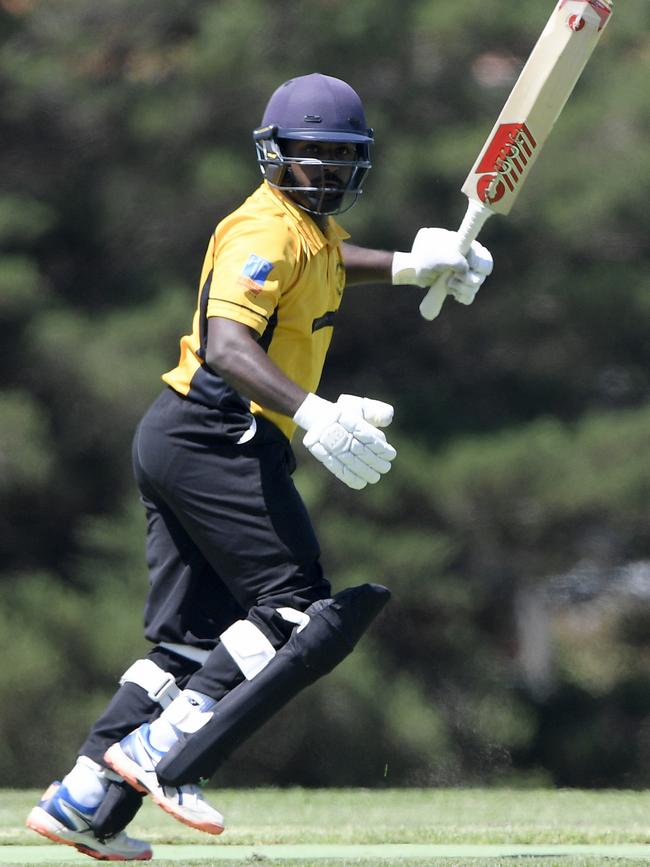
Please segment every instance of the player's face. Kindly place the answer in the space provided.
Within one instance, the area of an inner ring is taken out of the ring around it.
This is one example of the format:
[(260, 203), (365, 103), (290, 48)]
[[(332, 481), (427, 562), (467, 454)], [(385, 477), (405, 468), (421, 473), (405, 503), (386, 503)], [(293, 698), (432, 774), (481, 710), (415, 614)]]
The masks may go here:
[[(340, 200), (352, 176), (357, 155), (356, 147), (350, 143), (296, 140), (285, 140), (283, 147), (283, 155), (288, 159), (294, 158), (300, 161), (292, 164), (290, 169), (293, 181), (297, 187), (326, 190), (322, 199), (328, 206), (332, 206)], [(333, 165), (329, 163), (341, 163)]]

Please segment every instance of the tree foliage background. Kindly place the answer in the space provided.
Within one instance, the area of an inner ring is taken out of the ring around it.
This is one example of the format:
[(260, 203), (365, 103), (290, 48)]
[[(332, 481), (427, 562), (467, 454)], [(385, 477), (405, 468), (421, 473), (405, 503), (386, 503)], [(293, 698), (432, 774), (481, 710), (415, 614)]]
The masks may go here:
[[(432, 325), (418, 317), (419, 291), (385, 286), (349, 290), (320, 393), (333, 399), (343, 390), (394, 402), (397, 463), (387, 481), (361, 494), (344, 489), (297, 447), (298, 479), (320, 533), (327, 570), (336, 589), (369, 579), (389, 585), (394, 600), (355, 653), (335, 673), (300, 697), (227, 762), (218, 784), (444, 785), (494, 783), (640, 787), (650, 785), (650, 294), (648, 233), (650, 10), (647, 0), (619, 1), (611, 23), (511, 215), (490, 221), (482, 238), (495, 255), (496, 270), (470, 309), (449, 302)], [(159, 376), (176, 362), (178, 339), (189, 327), (204, 248), (215, 223), (255, 187), (259, 179), (250, 135), (273, 88), (289, 77), (317, 70), (346, 79), (361, 93), (377, 137), (376, 159), (362, 203), (342, 220), (358, 244), (406, 250), (419, 225), (457, 226), (465, 206), (459, 187), (552, 8), (535, 0), (448, 3), (432, 0), (344, 0), (203, 2), (0, 0), (0, 657), (0, 780), (7, 785), (42, 785), (64, 772), (125, 667), (145, 650), (140, 624), (146, 581), (143, 553), (144, 523), (131, 475), (128, 447), (136, 421), (161, 386)]]

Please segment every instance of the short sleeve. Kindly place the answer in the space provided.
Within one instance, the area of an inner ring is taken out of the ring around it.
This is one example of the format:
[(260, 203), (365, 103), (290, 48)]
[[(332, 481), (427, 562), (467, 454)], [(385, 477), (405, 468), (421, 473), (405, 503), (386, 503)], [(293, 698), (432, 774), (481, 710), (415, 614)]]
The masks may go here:
[(295, 239), (288, 224), (282, 219), (269, 220), (248, 218), (243, 220), (225, 221), (218, 227), (215, 237), (212, 272), (206, 313), (208, 317), (217, 316), (235, 320), (253, 328), (260, 334), (264, 331), (279, 302), (280, 297), (291, 281), (296, 266)]

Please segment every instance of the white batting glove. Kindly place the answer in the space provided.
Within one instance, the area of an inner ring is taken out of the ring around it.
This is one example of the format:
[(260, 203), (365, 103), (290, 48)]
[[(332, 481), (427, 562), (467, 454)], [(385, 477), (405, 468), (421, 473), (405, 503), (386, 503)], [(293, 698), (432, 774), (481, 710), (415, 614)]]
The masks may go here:
[(452, 276), (447, 280), (448, 291), (460, 304), (469, 305), (474, 301), (476, 295), (486, 278), (493, 270), (493, 259), (488, 249), (475, 240), (466, 256), (469, 266), (469, 271), (463, 276)]
[(469, 271), (469, 263), (459, 250), (457, 233), (440, 228), (421, 228), (416, 235), (410, 253), (395, 252), (392, 265), (392, 282), (396, 285), (415, 285), (425, 288), (430, 287), (443, 272), (450, 271), (453, 276), (463, 277)]
[[(344, 404), (329, 402), (310, 392), (292, 418), (306, 432), (303, 443), (313, 456), (340, 480), (353, 489), (361, 490), (368, 484), (375, 484), (391, 467), (391, 461), (396, 457), (396, 450), (387, 442), (384, 433), (365, 420), (362, 413), (364, 400), (368, 400), (369, 405), (377, 404), (384, 408), (390, 406), (381, 402), (342, 394)], [(349, 408), (353, 403), (347, 398), (352, 398), (362, 410)], [(387, 418), (387, 412), (383, 410), (382, 418)]]
[(337, 405), (346, 410), (361, 415), (364, 420), (377, 427), (383, 428), (388, 426), (392, 422), (394, 411), (392, 405), (378, 400), (346, 394), (341, 394), (337, 400)]

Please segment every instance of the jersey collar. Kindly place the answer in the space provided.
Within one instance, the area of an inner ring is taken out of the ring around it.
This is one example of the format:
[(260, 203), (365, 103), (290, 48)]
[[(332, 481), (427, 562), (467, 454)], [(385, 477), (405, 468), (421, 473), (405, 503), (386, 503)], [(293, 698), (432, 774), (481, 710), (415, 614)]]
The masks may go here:
[(323, 233), (309, 214), (300, 208), (288, 197), (280, 191), (270, 186), (267, 181), (263, 181), (263, 186), (267, 194), (272, 195), (287, 215), (307, 244), (313, 256), (327, 245), (334, 247), (350, 237), (349, 233), (344, 230), (332, 217), (328, 218), (326, 233)]

